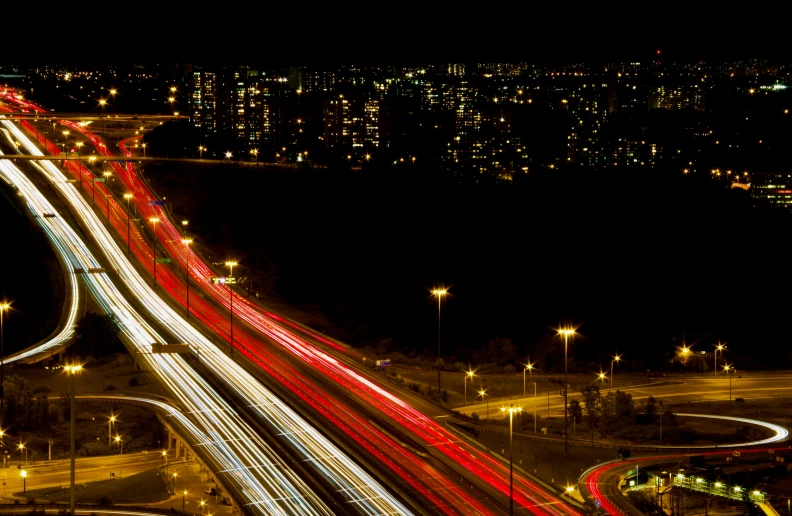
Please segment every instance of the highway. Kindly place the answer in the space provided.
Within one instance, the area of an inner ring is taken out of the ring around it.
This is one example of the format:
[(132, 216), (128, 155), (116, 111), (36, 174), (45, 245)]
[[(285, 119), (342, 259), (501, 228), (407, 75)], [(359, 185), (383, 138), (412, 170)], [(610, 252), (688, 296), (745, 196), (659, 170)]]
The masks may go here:
[[(122, 338), (143, 363), (157, 374), (185, 412), (193, 418), (191, 442), (194, 447), (202, 447), (215, 471), (226, 477), (225, 484), (236, 487), (235, 497), (251, 512), (287, 514), (330, 514), (337, 511), (330, 509), (272, 449), (187, 363), (184, 358), (174, 355), (151, 355), (151, 342), (169, 342), (157, 332), (135, 311), (111, 282), (107, 273), (83, 275), (91, 293), (105, 310), (114, 317), (122, 331)], [(114, 269), (125, 279), (124, 286), (134, 292), (153, 311), (160, 325), (166, 322), (188, 326), (179, 316), (168, 312), (168, 308), (137, 273), (109, 236), (103, 224), (78, 193), (54, 165), (44, 161), (40, 170), (73, 205), (81, 221), (113, 260)], [(32, 211), (56, 247), (62, 247), (69, 256), (72, 269), (98, 269), (102, 267), (78, 236), (59, 217), (45, 218), (43, 214), (57, 212), (25, 176), (10, 162), (0, 162), (1, 174), (26, 198)], [(356, 502), (353, 512), (376, 514), (408, 512), (383, 489), (364, 475), (345, 478), (332, 471), (344, 484), (346, 489), (340, 495)], [(305, 452), (315, 459), (313, 465), (330, 463), (343, 454), (330, 455), (314, 448), (314, 442), (323, 438), (302, 421), (296, 421), (293, 429), (283, 431), (302, 446)], [(40, 152), (13, 123), (3, 122), (5, 129), (29, 151)], [(257, 404), (271, 414), (270, 408), (283, 404), (278, 400), (258, 397)], [(221, 373), (227, 377), (235, 377), (234, 364)], [(217, 363), (229, 362), (223, 355)], [(211, 360), (210, 348), (203, 350)]]
[[(349, 354), (348, 349), (302, 328), (298, 328), (278, 314), (263, 309), (247, 299), (229, 291), (227, 286), (210, 284), (207, 279), (220, 274), (207, 265), (192, 249), (181, 244), (183, 235), (168, 218), (161, 206), (151, 205), (157, 198), (136, 175), (133, 166), (113, 164), (114, 173), (133, 195), (136, 209), (143, 221), (155, 216), (159, 221), (155, 227), (156, 235), (174, 262), (186, 267), (188, 260), (191, 280), (223, 307), (230, 309), (233, 295), (234, 318), (243, 322), (296, 359), (302, 367), (307, 366), (324, 377), (326, 382), (345, 387), (347, 396), (374, 412), (386, 417), (389, 424), (418, 442), (453, 471), (461, 470), (464, 475), (471, 476), (487, 489), (501, 497), (508, 492), (508, 467), (498, 460), (481, 454), (478, 449), (459, 441), (456, 436), (367, 377), (368, 371), (361, 372), (344, 360), (343, 356)], [(516, 479), (515, 500), (525, 508), (544, 507), (536, 510), (564, 513), (576, 513), (577, 509), (572, 508), (555, 493), (547, 492), (531, 480), (518, 475)], [(260, 337), (249, 335), (237, 326), (234, 330), (234, 349), (243, 352), (263, 368), (272, 363), (275, 355), (262, 345)], [(215, 313), (212, 306), (199, 304), (194, 292), (190, 305), (190, 316), (200, 319), (230, 342), (230, 331), (227, 318)], [(460, 491), (461, 485), (445, 483), (445, 492), (452, 500), (437, 503), (448, 506), (450, 501), (459, 510), (466, 505), (477, 510), (475, 501)], [(159, 267), (158, 276), (169, 291), (180, 304), (186, 305), (186, 291), (175, 277), (169, 277), (167, 268)], [(338, 425), (330, 396), (324, 395), (323, 402), (311, 406)], [(332, 356), (297, 334), (295, 329), (338, 351), (340, 355)], [(378, 453), (377, 433), (368, 431), (368, 443), (357, 441), (371, 453)], [(405, 482), (411, 482), (417, 490), (416, 473), (400, 473)], [(142, 262), (148, 266), (154, 258), (142, 244)], [(294, 381), (305, 387), (304, 370), (294, 373)], [(389, 459), (404, 454), (397, 442), (390, 447), (400, 453), (382, 457)], [(272, 367), (267, 371), (282, 380), (281, 368)], [(361, 428), (360, 424), (352, 425), (343, 423), (341, 430), (348, 433), (350, 427)], [(306, 401), (318, 398), (304, 391), (300, 396)], [(80, 130), (80, 125), (63, 122), (71, 130)], [(117, 229), (125, 240), (127, 232), (121, 224)], [(430, 490), (424, 490), (425, 494), (443, 492), (432, 486)], [(99, 149), (107, 149), (89, 134)], [(132, 237), (143, 240), (137, 229)], [(415, 462), (415, 458), (410, 456), (400, 460)], [(117, 209), (111, 203), (111, 213)]]

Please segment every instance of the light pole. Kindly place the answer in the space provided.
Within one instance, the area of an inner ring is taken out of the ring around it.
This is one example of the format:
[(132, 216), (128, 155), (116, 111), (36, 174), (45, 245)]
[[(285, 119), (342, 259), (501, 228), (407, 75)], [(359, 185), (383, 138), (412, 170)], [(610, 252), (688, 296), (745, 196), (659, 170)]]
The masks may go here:
[(143, 150), (143, 156), (145, 159), (146, 155), (146, 149), (147, 145), (146, 143), (142, 143), (141, 146)]
[(512, 404), (508, 408), (502, 407), (500, 411), (509, 413), (509, 425), (510, 447), (510, 454), (509, 458), (510, 464), (510, 515), (513, 515), (513, 414), (522, 411), (522, 407), (516, 407)]
[(733, 366), (728, 364), (723, 367), (724, 372), (726, 372), (726, 373), (729, 378), (729, 401), (731, 401), (732, 392), (731, 385), (731, 376), (733, 376), (729, 373), (734, 370)]
[(189, 491), (185, 490), (183, 492), (183, 515), (185, 512), (185, 507), (186, 495), (188, 492)]
[(441, 289), (434, 289), (430, 292), (437, 297), (438, 301), (438, 349), (437, 356), (438, 378), (438, 395), (440, 395), (441, 381), (441, 337), (440, 322), (441, 304), (442, 298), (448, 293), (447, 289), (443, 288)]
[(161, 455), (162, 462), (163, 464), (161, 465), (165, 466), (165, 475), (167, 478), (168, 472), (167, 473), (168, 466), (168, 460), (167, 452), (166, 450), (162, 450)]
[(26, 483), (27, 471), (25, 470), (21, 470), (21, 475), (23, 479), (23, 494), (27, 493), (26, 492)]
[(149, 220), (153, 225), (152, 254), (153, 252), (153, 285), (156, 289), (157, 282), (156, 269), (156, 224), (161, 220), (157, 217), (151, 217)]
[(124, 198), (127, 202), (127, 254), (130, 255), (130, 221), (131, 217), (130, 208), (130, 199), (134, 197), (132, 193), (125, 193)]
[(4, 302), (0, 304), (0, 412), (4, 411), (4, 315), (10, 308), (10, 304), (4, 301)]
[(108, 446), (109, 448), (112, 446), (111, 437), (112, 439), (111, 433), (111, 429), (112, 425), (116, 420), (116, 416), (112, 414), (109, 418), (108, 425)]
[(564, 329), (558, 330), (558, 334), (563, 335), (564, 339), (564, 377), (565, 379), (563, 393), (564, 391), (564, 421), (565, 425), (564, 432), (564, 450), (565, 458), (568, 454), (568, 375), (568, 337), (575, 334), (575, 329), (566, 328)]
[(538, 383), (534, 382), (534, 388), (535, 392), (534, 399), (534, 432), (536, 435), (537, 429), (537, 401), (538, 403), (537, 394), (537, 384)]
[(470, 379), (472, 383), (472, 377), (476, 376), (472, 370), (466, 371), (466, 375), (464, 379), (464, 384), (465, 390), (464, 388), (465, 401), (465, 405), (467, 404), (466, 397), (466, 383), (468, 379)]
[(600, 372), (597, 378), (603, 383), (607, 378), (604, 372)]
[[(230, 343), (231, 345), (230, 350), (230, 354), (233, 354), (234, 345), (233, 330), (233, 292), (230, 284), (227, 280), (226, 285), (229, 291), (230, 307)], [(230, 271), (229, 280), (233, 278), (233, 267), (239, 264), (235, 261), (228, 261), (224, 264), (229, 267)]]
[(529, 364), (525, 364), (523, 373), (524, 393), (524, 398), (526, 395), (526, 382), (525, 371), (529, 371), (531, 378), (531, 382), (532, 380), (532, 374), (533, 364), (531, 363), (527, 363)]
[(176, 486), (176, 482), (178, 474), (177, 472), (174, 472), (173, 477), (173, 486), (175, 492)]
[(190, 276), (189, 263), (189, 246), (193, 241), (192, 239), (186, 238), (181, 240), (185, 247), (185, 258), (186, 266), (185, 264), (186, 280), (185, 279), (186, 287), (186, 316), (189, 318), (190, 311), (189, 306), (189, 280)]
[[(481, 396), (483, 401), (485, 400), (486, 392), (486, 390), (482, 389), (479, 392), (479, 396)], [(486, 400), (486, 419), (488, 419), (488, 400)]]
[(113, 88), (109, 90), (109, 92), (111, 96), (112, 101), (112, 105), (111, 105), (113, 113), (115, 113), (115, 105), (114, 100), (116, 93), (117, 95), (117, 90), (114, 88)]
[(25, 459), (24, 463), (27, 464), (27, 449), (24, 444), (25, 443), (21, 443), (18, 445), (18, 449), (20, 452), (24, 451), (25, 455)]
[(258, 149), (253, 149), (249, 152), (254, 155), (256, 165), (257, 165), (257, 161)]
[(116, 435), (114, 439), (116, 443), (119, 443), (120, 447), (120, 458), (119, 471), (118, 478), (121, 478), (121, 474), (123, 462), (123, 441), (119, 435)]
[(202, 155), (205, 150), (206, 152), (206, 147), (201, 145), (200, 144), (198, 148), (199, 152), (199, 159), (202, 159)]
[(719, 342), (716, 347), (714, 354), (714, 362), (713, 367), (714, 373), (717, 377), (717, 359), (718, 351), (721, 351), (721, 355), (722, 357), (722, 352), (725, 347), (727, 347)]
[(170, 101), (171, 107), (171, 113), (173, 116), (174, 111), (173, 108), (173, 104), (175, 100), (175, 97), (172, 96), (168, 98), (169, 103)]
[(82, 365), (70, 365), (64, 367), (65, 372), (70, 375), (70, 514), (74, 515), (75, 505), (75, 457), (76, 459), (75, 444), (76, 412), (75, 391), (75, 378), (82, 370)]
[(612, 357), (610, 371), (609, 392), (611, 391), (613, 380), (614, 372), (613, 365), (614, 367), (614, 362), (619, 362), (620, 358), (621, 360), (621, 355), (616, 354)]
[(75, 144), (78, 150), (78, 157), (81, 157), (81, 149), (84, 144), (83, 142), (76, 142)]

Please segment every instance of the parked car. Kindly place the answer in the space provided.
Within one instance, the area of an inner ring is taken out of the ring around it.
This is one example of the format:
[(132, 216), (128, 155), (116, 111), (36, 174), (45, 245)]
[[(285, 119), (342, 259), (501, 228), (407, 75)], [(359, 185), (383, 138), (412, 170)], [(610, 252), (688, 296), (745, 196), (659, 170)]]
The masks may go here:
[(209, 487), (205, 489), (204, 492), (207, 495), (217, 495), (216, 488), (211, 488)]
[(222, 505), (231, 505), (231, 502), (229, 498), (227, 497), (222, 497), (221, 502)]

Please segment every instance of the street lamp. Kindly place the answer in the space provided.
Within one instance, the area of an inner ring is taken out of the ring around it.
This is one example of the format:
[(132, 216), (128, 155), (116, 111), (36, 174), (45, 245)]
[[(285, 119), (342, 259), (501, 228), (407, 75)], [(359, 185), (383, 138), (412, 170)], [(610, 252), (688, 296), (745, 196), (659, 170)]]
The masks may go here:
[(76, 142), (75, 144), (78, 150), (78, 157), (81, 157), (81, 149), (84, 144), (84, 142)]
[(254, 155), (255, 159), (255, 162), (257, 166), (257, 161), (258, 149), (253, 149), (249, 152)]
[(133, 193), (125, 193), (123, 196), (127, 203), (127, 254), (130, 255), (130, 221), (131, 217), (130, 208), (130, 201), (133, 197)]
[[(481, 389), (478, 395), (481, 396), (483, 401), (485, 400), (485, 396), (487, 395), (485, 389)], [(486, 419), (488, 419), (488, 400), (486, 400)]]
[(601, 371), (596, 378), (599, 379), (603, 384), (607, 377), (605, 373)]
[(566, 328), (558, 330), (558, 334), (564, 336), (564, 369), (565, 377), (563, 393), (564, 391), (564, 421), (565, 425), (564, 432), (564, 442), (565, 458), (568, 453), (568, 372), (568, 338), (571, 336), (576, 334), (575, 329)]
[(621, 358), (621, 355), (616, 354), (612, 357), (611, 364), (610, 372), (609, 393), (611, 389), (613, 381), (614, 372), (613, 368), (614, 362), (619, 362)]
[(185, 512), (185, 505), (186, 495), (188, 492), (189, 491), (185, 490), (183, 492), (183, 515)]
[(146, 149), (147, 145), (146, 143), (142, 143), (141, 146), (143, 150), (143, 155), (145, 159), (146, 156)]
[(167, 473), (168, 463), (167, 458), (168, 460), (167, 451), (163, 449), (161, 453), (162, 465), (165, 466), (165, 475), (167, 478)]
[(175, 97), (172, 96), (168, 98), (169, 103), (170, 101), (171, 107), (171, 113), (173, 116), (174, 111), (173, 108), (173, 104), (175, 100)]
[(114, 114), (115, 112), (115, 107), (114, 98), (117, 93), (117, 89), (113, 88), (109, 90), (110, 96), (111, 94), (112, 104), (112, 110)]
[(75, 390), (75, 378), (82, 370), (82, 365), (68, 365), (64, 367), (64, 371), (70, 375), (70, 514), (74, 515), (75, 505), (75, 460), (76, 458), (75, 443), (76, 413)]
[(26, 483), (27, 471), (25, 470), (21, 470), (21, 476), (23, 479), (23, 494), (26, 493)]
[(508, 408), (504, 407), (500, 408), (502, 412), (508, 412), (509, 416), (510, 453), (509, 460), (510, 462), (510, 515), (513, 515), (513, 417), (514, 413), (521, 412), (523, 408), (519, 407), (515, 407), (512, 403)]
[(524, 398), (526, 395), (526, 385), (525, 380), (526, 382), (525, 372), (527, 371), (529, 372), (531, 377), (531, 382), (532, 380), (532, 374), (533, 364), (529, 363), (524, 365), (523, 377), (524, 389)]
[(199, 159), (202, 159), (202, 155), (205, 150), (206, 152), (206, 147), (201, 145), (198, 146), (199, 154)]
[(225, 157), (230, 161), (231, 157), (232, 157), (232, 153), (229, 151), (228, 151), (225, 153)]
[(732, 375), (728, 373), (734, 370), (733, 366), (728, 364), (724, 366), (723, 365), (723, 369), (726, 373), (729, 378), (729, 401), (731, 401), (732, 392), (731, 387), (731, 379)]
[(717, 359), (718, 351), (720, 351), (722, 357), (722, 352), (727, 347), (719, 342), (716, 347), (714, 354), (714, 363), (713, 367), (714, 373), (717, 377)]
[(190, 311), (189, 306), (189, 279), (190, 275), (189, 268), (189, 246), (193, 241), (192, 239), (186, 238), (181, 240), (185, 247), (185, 259), (186, 263), (185, 267), (186, 275), (186, 316), (189, 318)]
[[(230, 341), (231, 349), (230, 354), (233, 354), (234, 345), (233, 330), (233, 292), (230, 284), (227, 280), (226, 285), (229, 291), (230, 307)], [(224, 264), (230, 268), (230, 272), (229, 279), (233, 278), (233, 268), (239, 263), (235, 261), (228, 261)]]
[(157, 217), (152, 217), (148, 220), (153, 224), (153, 232), (154, 236), (152, 240), (153, 265), (153, 278), (154, 282), (153, 285), (155, 288), (157, 284), (156, 269), (156, 224), (161, 220)]
[(464, 384), (465, 390), (464, 388), (465, 398), (465, 405), (467, 404), (466, 397), (466, 383), (468, 379), (470, 379), (472, 383), (472, 377), (476, 376), (472, 370), (466, 371), (466, 375), (464, 379)]
[(4, 315), (10, 308), (10, 304), (4, 301), (4, 302), (0, 304), (0, 412), (4, 411)]
[(438, 378), (438, 396), (440, 395), (441, 381), (441, 343), (440, 322), (441, 304), (442, 298), (449, 292), (444, 288), (439, 289), (434, 289), (430, 292), (437, 297), (438, 301), (438, 349), (437, 356)]
[(115, 415), (111, 415), (109, 418), (108, 425), (108, 446), (109, 448), (112, 446), (111, 437), (112, 439), (111, 433), (111, 429), (112, 425), (116, 420), (117, 419)]
[(176, 486), (176, 481), (178, 474), (177, 472), (174, 472), (173, 477), (173, 486), (175, 492)]
[(121, 436), (116, 435), (114, 439), (114, 441), (120, 445), (120, 458), (119, 471), (118, 478), (121, 478), (121, 473), (123, 462), (123, 444), (124, 442), (121, 438)]
[(24, 444), (25, 443), (21, 443), (19, 444), (18, 445), (18, 449), (20, 452), (20, 454), (23, 450), (25, 454), (25, 464), (27, 464), (27, 449)]

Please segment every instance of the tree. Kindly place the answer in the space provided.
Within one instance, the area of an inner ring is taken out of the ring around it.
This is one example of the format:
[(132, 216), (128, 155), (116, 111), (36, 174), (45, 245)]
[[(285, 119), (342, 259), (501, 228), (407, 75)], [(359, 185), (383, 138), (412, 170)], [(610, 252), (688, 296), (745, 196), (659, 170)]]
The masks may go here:
[(569, 414), (572, 418), (575, 423), (580, 423), (582, 420), (582, 416), (583, 416), (581, 404), (579, 400), (574, 399), (569, 402)]
[(580, 391), (582, 395), (586, 410), (587, 419), (591, 428), (595, 427), (601, 410), (602, 400), (599, 387), (595, 385), (590, 385), (583, 388)]
[(28, 380), (22, 377), (15, 375), (5, 377), (4, 386), (4, 409), (2, 425), (7, 428), (13, 426), (26, 430), (31, 428), (32, 403), (33, 399), (32, 389)]
[(76, 334), (74, 343), (69, 348), (69, 353), (75, 355), (88, 355), (93, 357), (110, 355), (119, 350), (123, 349), (117, 336), (118, 330), (115, 324), (109, 316), (98, 314), (94, 312), (88, 312), (83, 317), (78, 324), (76, 328)]

